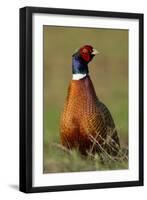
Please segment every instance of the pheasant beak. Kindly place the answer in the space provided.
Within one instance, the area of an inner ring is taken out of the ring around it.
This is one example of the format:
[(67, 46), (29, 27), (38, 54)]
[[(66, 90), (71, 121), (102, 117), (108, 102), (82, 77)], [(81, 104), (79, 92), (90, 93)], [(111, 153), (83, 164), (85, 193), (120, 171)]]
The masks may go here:
[(94, 48), (91, 54), (94, 55), (99, 54), (99, 52), (95, 49)]

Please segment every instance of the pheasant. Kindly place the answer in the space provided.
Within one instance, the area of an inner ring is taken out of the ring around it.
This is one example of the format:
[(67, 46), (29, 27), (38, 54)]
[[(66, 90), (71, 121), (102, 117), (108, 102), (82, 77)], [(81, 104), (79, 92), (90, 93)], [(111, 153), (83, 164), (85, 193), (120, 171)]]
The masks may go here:
[(99, 152), (103, 149), (109, 154), (114, 156), (118, 154), (120, 146), (119, 138), (115, 126), (114, 121), (107, 107), (99, 100), (97, 96), (93, 85), (89, 75), (88, 64), (98, 52), (93, 47), (89, 45), (85, 45), (77, 50), (72, 57), (72, 70), (73, 76), (71, 82), (69, 86), (68, 93), (63, 113), (61, 117), (60, 132), (61, 138), (61, 142), (63, 146), (69, 149), (73, 149), (74, 148), (79, 150), (81, 154), (85, 155), (89, 152), (95, 153)]

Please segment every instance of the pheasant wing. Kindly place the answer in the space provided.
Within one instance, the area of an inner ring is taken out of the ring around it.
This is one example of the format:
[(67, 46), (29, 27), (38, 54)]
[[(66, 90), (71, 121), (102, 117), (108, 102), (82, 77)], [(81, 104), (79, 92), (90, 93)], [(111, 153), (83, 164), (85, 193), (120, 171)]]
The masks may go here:
[(113, 155), (117, 155), (118, 152), (120, 148), (120, 144), (118, 134), (116, 130), (114, 121), (109, 110), (105, 105), (106, 104), (104, 104), (98, 100), (97, 101), (97, 106), (100, 111), (104, 121), (106, 129), (106, 140), (104, 146), (104, 147), (107, 151), (109, 153)]

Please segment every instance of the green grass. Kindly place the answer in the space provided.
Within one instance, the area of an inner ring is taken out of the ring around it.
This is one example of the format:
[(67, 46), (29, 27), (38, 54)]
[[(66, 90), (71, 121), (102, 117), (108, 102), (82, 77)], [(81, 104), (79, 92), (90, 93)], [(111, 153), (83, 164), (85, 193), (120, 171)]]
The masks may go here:
[(128, 168), (128, 164), (127, 160), (122, 160), (120, 159), (116, 161), (107, 159), (104, 164), (97, 155), (93, 158), (90, 156), (86, 157), (82, 157), (77, 150), (72, 151), (70, 154), (64, 151), (55, 144), (60, 144), (60, 133), (59, 131), (60, 115), (63, 110), (64, 103), (66, 98), (68, 86), (71, 79), (71, 56), (75, 49), (85, 44), (90, 44), (101, 53), (93, 59), (89, 66), (90, 75), (96, 92), (99, 98), (109, 109), (113, 116), (120, 139), (121, 145), (127, 148), (128, 144), (128, 30), (100, 29), (72, 28), (56, 27), (44, 26), (44, 146), (44, 159), (43, 163), (44, 173), (59, 172), (89, 171), (98, 170), (109, 170), (124, 169)]
[(127, 169), (128, 167), (128, 163), (126, 159), (113, 160), (113, 158), (108, 159), (103, 162), (102, 161), (99, 156), (98, 154), (86, 156), (86, 157), (81, 155), (78, 151), (79, 150), (73, 150), (68, 152), (64, 151), (61, 147), (54, 143), (53, 143), (48, 146), (44, 147), (49, 150), (47, 154), (48, 158), (47, 160), (44, 160), (44, 173), (48, 173), (48, 172), (52, 173), (59, 172), (69, 172), (88, 171), (106, 170), (110, 170)]

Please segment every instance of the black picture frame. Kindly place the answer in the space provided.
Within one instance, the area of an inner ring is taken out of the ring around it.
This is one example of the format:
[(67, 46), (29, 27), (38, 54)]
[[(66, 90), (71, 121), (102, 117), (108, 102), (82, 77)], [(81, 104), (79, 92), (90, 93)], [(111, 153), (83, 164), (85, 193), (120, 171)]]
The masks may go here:
[[(41, 192), (65, 191), (70, 190), (96, 189), (101, 188), (129, 187), (132, 186), (142, 186), (143, 184), (143, 150), (143, 14), (133, 13), (108, 12), (102, 11), (79, 10), (65, 9), (53, 8), (31, 7), (25, 7), (20, 9), (20, 191), (28, 193)], [(90, 184), (68, 185), (58, 186), (32, 187), (32, 177), (33, 173), (32, 164), (32, 91), (32, 74), (33, 76), (32, 66), (32, 17), (34, 13), (45, 13), (66, 15), (79, 16), (84, 16), (107, 17), (116, 18), (139, 19), (139, 180), (133, 181), (122, 182), (94, 183)]]

